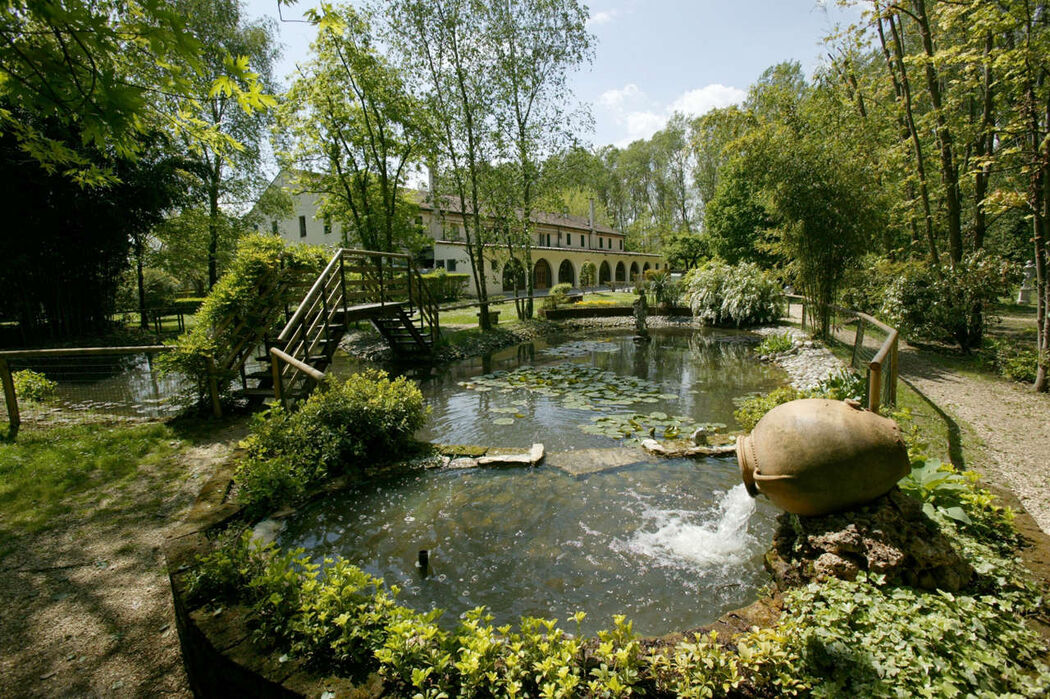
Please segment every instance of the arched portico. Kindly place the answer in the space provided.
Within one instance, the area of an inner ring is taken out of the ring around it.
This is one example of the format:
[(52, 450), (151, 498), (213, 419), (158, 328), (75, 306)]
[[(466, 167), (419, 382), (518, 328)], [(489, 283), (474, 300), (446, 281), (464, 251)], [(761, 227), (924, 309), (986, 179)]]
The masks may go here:
[(552, 275), (552, 271), (550, 265), (546, 260), (541, 258), (534, 264), (534, 289), (549, 289), (551, 285)]
[(602, 261), (602, 262), (599, 268), (598, 277), (598, 285), (606, 285), (610, 283), (611, 279), (611, 272), (610, 267), (607, 261)]
[(571, 286), (575, 286), (575, 270), (570, 260), (566, 259), (560, 263), (558, 274), (558, 284), (567, 283)]
[(524, 267), (519, 260), (511, 259), (504, 266), (502, 278), (502, 290), (505, 292), (512, 292), (516, 290), (524, 290), (526, 287), (526, 280)]
[(615, 270), (615, 281), (620, 282), (626, 282), (626, 271), (624, 263), (621, 261), (616, 264)]
[(638, 267), (637, 262), (632, 262), (630, 268), (630, 281), (632, 282), (636, 281), (639, 274), (639, 270)]

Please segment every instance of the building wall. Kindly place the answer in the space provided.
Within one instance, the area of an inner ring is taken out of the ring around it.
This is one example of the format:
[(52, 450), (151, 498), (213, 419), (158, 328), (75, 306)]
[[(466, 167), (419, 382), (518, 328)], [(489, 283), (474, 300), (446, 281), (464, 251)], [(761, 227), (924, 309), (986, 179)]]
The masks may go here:
[[(667, 263), (661, 255), (623, 251), (623, 234), (581, 229), (566, 222), (564, 226), (541, 223), (535, 224), (532, 254), (534, 266), (530, 273), (536, 276), (535, 266), (545, 262), (550, 266), (550, 286), (559, 282), (559, 271), (566, 262), (565, 272), (571, 271), (573, 286), (578, 287), (583, 265), (589, 261), (595, 264), (597, 278), (602, 262), (608, 263), (610, 280), (619, 285), (630, 285), (632, 264), (640, 275), (644, 269), (664, 269)], [(286, 218), (264, 224), (264, 230), (277, 233), (289, 244), (303, 243), (334, 248), (342, 245), (342, 232), (338, 223), (333, 223), (325, 233), (325, 222), (317, 216), (319, 197), (311, 194), (292, 195), (294, 212)], [(418, 221), (434, 240), (433, 265), (451, 272), (472, 273), (463, 238), (463, 222), (460, 214), (450, 213), (439, 214), (425, 208), (420, 212)], [(485, 285), (489, 295), (504, 294), (503, 275), (507, 254), (494, 245), (491, 254), (486, 253)], [(624, 265), (623, 280), (616, 280), (616, 270), (618, 262)], [(472, 279), (465, 290), (468, 296), (477, 296)], [(274, 182), (272, 186), (285, 186), (283, 173)], [(549, 235), (551, 245), (545, 245)], [(306, 235), (300, 235), (304, 227)]]

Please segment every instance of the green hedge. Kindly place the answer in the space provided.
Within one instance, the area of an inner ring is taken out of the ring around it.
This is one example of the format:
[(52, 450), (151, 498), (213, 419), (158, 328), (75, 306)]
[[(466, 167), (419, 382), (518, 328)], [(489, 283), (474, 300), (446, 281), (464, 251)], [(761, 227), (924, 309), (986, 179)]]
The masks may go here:
[(242, 443), (248, 455), (236, 472), (235, 479), (240, 489), (240, 498), (256, 511), (271, 509), (299, 498), (319, 482), (365, 463), (390, 461), (405, 453), (414, 432), (423, 426), (428, 412), (418, 387), (402, 376), (391, 380), (384, 371), (370, 370), (351, 376), (344, 381), (332, 380), (323, 384), (294, 412), (277, 406), (255, 417), (249, 437)]
[(434, 272), (420, 275), (427, 287), (433, 299), (439, 303), (459, 300), (465, 292), (470, 275), (463, 273), (449, 273), (444, 270), (440, 269)]

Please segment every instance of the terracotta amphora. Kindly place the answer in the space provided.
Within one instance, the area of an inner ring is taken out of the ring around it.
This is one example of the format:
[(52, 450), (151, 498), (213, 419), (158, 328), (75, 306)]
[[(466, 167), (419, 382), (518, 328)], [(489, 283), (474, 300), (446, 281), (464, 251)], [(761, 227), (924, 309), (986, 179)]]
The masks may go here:
[(863, 409), (857, 402), (820, 399), (803, 399), (776, 406), (759, 421), (750, 435), (737, 438), (737, 455), (744, 484), (752, 498), (761, 492), (782, 509), (800, 515), (820, 515), (852, 508), (873, 500), (889, 491), (899, 479), (911, 472), (908, 454), (895, 421)]

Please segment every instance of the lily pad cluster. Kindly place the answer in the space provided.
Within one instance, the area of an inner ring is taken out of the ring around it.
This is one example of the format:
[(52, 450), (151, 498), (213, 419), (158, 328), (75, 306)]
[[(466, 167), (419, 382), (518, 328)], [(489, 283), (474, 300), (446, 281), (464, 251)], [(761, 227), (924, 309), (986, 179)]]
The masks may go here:
[(668, 414), (660, 411), (654, 411), (647, 414), (641, 413), (606, 415), (593, 417), (591, 423), (578, 426), (582, 431), (588, 434), (609, 437), (613, 439), (623, 440), (626, 446), (635, 445), (647, 438), (670, 440), (684, 438), (698, 428), (708, 433), (713, 433), (727, 426), (722, 423), (699, 423), (689, 416)]
[(588, 365), (569, 363), (562, 363), (541, 367), (523, 367), (510, 371), (498, 371), (458, 383), (468, 389), (480, 392), (497, 391), (504, 393), (524, 390), (560, 400), (566, 409), (597, 411), (611, 409), (621, 409), (627, 406), (680, 399), (677, 394), (663, 393), (657, 384), (634, 376), (623, 376)]
[(595, 352), (608, 353), (620, 351), (620, 347), (615, 343), (608, 341), (573, 341), (556, 346), (547, 348), (541, 351), (541, 354), (557, 357), (571, 358), (574, 357), (583, 357)]

